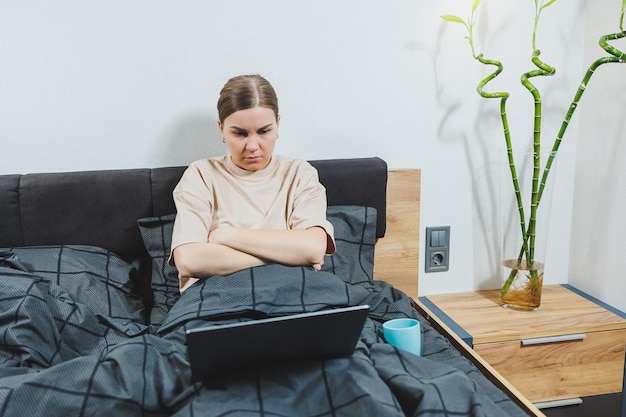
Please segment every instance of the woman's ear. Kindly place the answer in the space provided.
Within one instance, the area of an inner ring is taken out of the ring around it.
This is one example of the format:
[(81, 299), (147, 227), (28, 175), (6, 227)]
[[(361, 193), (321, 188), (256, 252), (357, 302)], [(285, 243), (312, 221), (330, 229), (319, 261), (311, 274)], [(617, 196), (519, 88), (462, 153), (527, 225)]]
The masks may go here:
[(221, 134), (223, 134), (223, 126), (220, 120), (218, 120), (217, 123), (218, 128)]
[[(278, 127), (280, 123), (280, 115), (277, 115), (276, 120), (276, 126)], [(219, 124), (219, 121), (218, 122)]]

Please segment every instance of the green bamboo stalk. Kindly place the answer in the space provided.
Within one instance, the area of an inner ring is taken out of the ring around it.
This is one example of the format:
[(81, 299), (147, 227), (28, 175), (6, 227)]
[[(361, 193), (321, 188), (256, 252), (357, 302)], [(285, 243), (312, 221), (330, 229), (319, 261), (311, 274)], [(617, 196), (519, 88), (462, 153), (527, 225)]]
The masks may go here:
[[(472, 7), (472, 12), (470, 18), (466, 21), (454, 15), (445, 15), (440, 17), (445, 20), (450, 22), (461, 23), (466, 27), (468, 34), (466, 38), (470, 45), (472, 52), (472, 56), (481, 63), (487, 65), (493, 65), (497, 67), (495, 71), (479, 82), (477, 89), (478, 94), (485, 98), (500, 98), (500, 110), (501, 118), (507, 150), (508, 163), (519, 212), (521, 233), (523, 237), (522, 242), (523, 252), (527, 253), (528, 249), (527, 244), (528, 239), (525, 218), (525, 214), (517, 172), (512, 149), (513, 150), (506, 110), (506, 104), (510, 94), (507, 92), (485, 92), (484, 87), (501, 73), (503, 69), (503, 65), (500, 61), (487, 59), (481, 54), (476, 55), (473, 39), (473, 30), (476, 20), (476, 12), (481, 0), (475, 0)], [(506, 286), (507, 290), (512, 282), (512, 277), (507, 282)]]
[[(536, 281), (540, 278), (537, 269), (533, 268), (535, 259), (536, 226), (537, 218), (537, 211), (539, 204), (539, 177), (541, 170), (541, 135), (542, 105), (541, 96), (538, 89), (530, 82), (530, 78), (541, 76), (551, 76), (555, 74), (555, 69), (539, 59), (540, 52), (536, 45), (536, 36), (540, 17), (543, 10), (553, 4), (557, 0), (551, 0), (546, 3), (535, 0), (535, 14), (532, 39), (533, 53), (531, 61), (538, 69), (526, 72), (521, 77), (521, 82), (528, 91), (532, 94), (534, 102), (533, 145), (533, 169), (530, 208), (530, 214), (527, 231), (520, 218), (523, 229), (521, 249), (517, 259), (517, 265), (520, 265), (525, 256), (531, 280)], [(506, 294), (518, 273), (518, 269), (512, 268), (506, 281), (501, 287), (501, 293)]]
[[(517, 171), (513, 153), (513, 149), (506, 109), (506, 104), (510, 94), (507, 92), (494, 92), (490, 93), (483, 91), (486, 84), (496, 78), (503, 71), (503, 66), (500, 61), (485, 59), (481, 53), (475, 57), (479, 62), (488, 65), (495, 65), (498, 69), (492, 73), (478, 84), (477, 88), (478, 94), (485, 98), (500, 98), (500, 111), (505, 140), (507, 151), (507, 158), (517, 204), (518, 211), (522, 236), (522, 250), (518, 262), (519, 263), (524, 254), (529, 254), (527, 229), (525, 219), (525, 213)], [(513, 277), (518, 272), (515, 269), (515, 273), (512, 278), (510, 276), (502, 287), (504, 293), (508, 290), (513, 281)]]
[(493, 65), (497, 67), (496, 71), (488, 75), (485, 79), (481, 80), (477, 87), (477, 91), (479, 95), (485, 98), (500, 98), (500, 112), (507, 151), (507, 158), (517, 204), (518, 211), (520, 219), (520, 226), (523, 238), (523, 248), (526, 253), (528, 249), (525, 243), (528, 241), (527, 236), (524, 207), (513, 153), (513, 149), (506, 109), (506, 105), (507, 101), (510, 96), (509, 92), (488, 92), (484, 91), (484, 87), (491, 81), (497, 77), (503, 71), (503, 66), (501, 62), (496, 60), (485, 59), (481, 53), (475, 57), (481, 64), (489, 65)]
[(440, 17), (449, 22), (459, 23), (464, 25), (468, 33), (467, 39), (470, 45), (473, 57), (484, 65), (491, 65), (496, 66), (496, 70), (480, 81), (477, 87), (477, 91), (479, 95), (485, 98), (493, 98), (500, 99), (500, 110), (501, 118), (507, 150), (507, 156), (519, 212), (520, 216), (521, 230), (524, 237), (524, 242), (526, 242), (526, 236), (525, 216), (522, 198), (519, 185), (519, 181), (515, 165), (512, 149), (512, 144), (506, 108), (506, 104), (510, 94), (502, 91), (498, 92), (487, 92), (483, 89), (487, 84), (498, 76), (503, 70), (503, 64), (499, 61), (484, 58), (483, 54), (476, 54), (473, 38), (473, 30), (476, 20), (476, 12), (482, 0), (474, 0), (471, 15), (466, 21), (458, 16), (450, 15), (444, 15)]
[[(533, 53), (532, 61), (538, 69), (524, 73), (521, 78), (521, 82), (524, 86), (532, 95), (534, 99), (534, 118), (533, 141), (533, 164), (532, 187), (530, 210), (530, 215), (527, 234), (528, 244), (528, 249), (526, 259), (526, 263), (531, 270), (531, 274), (534, 278), (533, 270), (536, 272), (532, 267), (535, 260), (535, 249), (536, 233), (537, 211), (539, 203), (539, 178), (541, 170), (541, 135), (542, 105), (541, 95), (536, 87), (530, 82), (530, 78), (540, 76), (551, 76), (555, 74), (555, 69), (539, 59), (540, 51), (536, 49)], [(539, 10), (536, 15), (535, 29), (540, 14)]]
[(610, 56), (601, 57), (592, 63), (586, 72), (582, 80), (568, 109), (553, 145), (551, 153), (546, 163), (543, 173), (538, 197), (540, 201), (552, 165), (565, 133), (584, 93), (592, 77), (600, 66), (609, 63), (622, 63), (626, 62), (626, 53), (623, 52), (611, 46), (608, 42), (620, 39), (626, 37), (626, 31), (623, 30), (623, 24), (624, 8), (626, 4), (626, 0), (622, 1), (622, 13), (620, 23), (620, 28), (621, 32), (608, 34), (601, 37), (598, 43)]

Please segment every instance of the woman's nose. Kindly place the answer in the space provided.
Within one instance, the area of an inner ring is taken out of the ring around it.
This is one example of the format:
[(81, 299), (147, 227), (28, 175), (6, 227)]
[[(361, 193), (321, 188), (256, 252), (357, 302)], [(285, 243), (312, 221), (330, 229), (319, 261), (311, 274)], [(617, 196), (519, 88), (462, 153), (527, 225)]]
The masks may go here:
[(246, 148), (251, 151), (257, 150), (259, 147), (259, 139), (256, 135), (252, 135), (250, 136), (249, 136), (247, 141)]

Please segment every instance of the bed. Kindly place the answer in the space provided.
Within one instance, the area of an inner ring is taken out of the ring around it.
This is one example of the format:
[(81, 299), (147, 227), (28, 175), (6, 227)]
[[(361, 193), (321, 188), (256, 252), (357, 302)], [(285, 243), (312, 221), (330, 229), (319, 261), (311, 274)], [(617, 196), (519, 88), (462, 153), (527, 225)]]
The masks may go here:
[[(328, 192), (328, 217), (335, 227), (338, 253), (326, 259), (322, 272), (309, 268), (268, 265), (202, 281), (179, 295), (175, 269), (166, 264), (175, 208), (170, 194), (185, 168), (176, 167), (0, 176), (0, 416), (44, 415), (49, 416), (420, 416), (513, 416), (542, 415), (537, 409), (452, 334), (418, 302), (419, 169), (390, 170), (381, 158), (311, 160)], [(370, 313), (352, 357), (291, 363), (236, 372), (205, 383), (192, 381), (185, 344), (186, 329), (348, 306), (370, 304)], [(385, 320), (409, 316), (422, 321), (423, 355), (412, 355), (385, 343), (381, 328)]]

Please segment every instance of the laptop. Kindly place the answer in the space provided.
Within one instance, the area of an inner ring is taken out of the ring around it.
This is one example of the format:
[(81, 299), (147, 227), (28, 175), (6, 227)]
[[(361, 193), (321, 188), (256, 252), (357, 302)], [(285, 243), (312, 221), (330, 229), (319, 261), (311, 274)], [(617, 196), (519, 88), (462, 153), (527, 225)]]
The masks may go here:
[(211, 326), (187, 330), (186, 334), (188, 351), (193, 381), (210, 380), (223, 374), (280, 363), (297, 361), (316, 360), (350, 356), (354, 351), (369, 311), (369, 305), (360, 305), (313, 312), (296, 314), (231, 324)]

